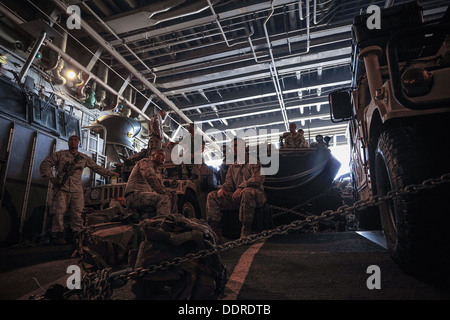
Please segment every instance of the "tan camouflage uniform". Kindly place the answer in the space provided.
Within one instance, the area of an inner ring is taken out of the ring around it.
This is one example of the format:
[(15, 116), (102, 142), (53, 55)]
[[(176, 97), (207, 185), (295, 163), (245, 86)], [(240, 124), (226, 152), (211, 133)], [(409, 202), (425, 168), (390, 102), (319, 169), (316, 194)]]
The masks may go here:
[(304, 138), (304, 134), (300, 133), (299, 132), (300, 138), (300, 142), (299, 147), (302, 148), (309, 148), (309, 144), (305, 137)]
[(150, 122), (149, 129), (148, 153), (149, 154), (151, 154), (152, 150), (159, 149), (161, 149), (164, 138), (163, 125), (163, 120), (160, 114), (156, 113), (152, 118)]
[[(251, 227), (254, 215), (255, 208), (262, 207), (266, 202), (266, 197), (263, 186), (265, 178), (261, 173), (261, 164), (238, 164), (234, 163), (228, 169), (223, 187), (224, 193), (224, 197), (218, 197), (217, 191), (213, 191), (208, 194), (207, 203), (207, 220), (214, 232), (220, 237), (222, 236), (221, 227), (221, 209), (235, 209), (239, 208), (239, 218), (242, 224), (241, 236), (248, 236), (251, 232)], [(239, 203), (232, 203), (232, 194), (239, 188), (243, 189), (241, 194)]]
[(127, 207), (139, 209), (141, 208), (152, 207), (156, 209), (157, 215), (167, 215), (171, 213), (177, 213), (177, 196), (175, 192), (172, 192), (166, 189), (163, 184), (161, 174), (154, 162), (148, 158), (145, 158), (136, 163), (129, 177), (125, 191)]
[(84, 201), (82, 181), (82, 172), (86, 166), (102, 176), (110, 176), (115, 173), (98, 165), (88, 156), (79, 152), (75, 156), (68, 150), (62, 150), (54, 153), (48, 156), (40, 165), (40, 173), (42, 178), (47, 179), (54, 178), (52, 168), (55, 167), (58, 181), (60, 184), (65, 174), (64, 170), (68, 165), (76, 160), (75, 165), (76, 169), (72, 175), (68, 177), (65, 183), (59, 187), (54, 186), (54, 192), (50, 212), (53, 216), (52, 232), (64, 232), (64, 227), (63, 219), (65, 211), (69, 210), (70, 216), (70, 223), (71, 229), (75, 232), (80, 231), (83, 227), (83, 222), (81, 216), (84, 206)]
[(286, 148), (299, 148), (302, 140), (301, 138), (301, 134), (297, 132), (285, 132), (282, 136), (283, 139), (284, 137), (284, 142), (285, 140), (283, 147)]

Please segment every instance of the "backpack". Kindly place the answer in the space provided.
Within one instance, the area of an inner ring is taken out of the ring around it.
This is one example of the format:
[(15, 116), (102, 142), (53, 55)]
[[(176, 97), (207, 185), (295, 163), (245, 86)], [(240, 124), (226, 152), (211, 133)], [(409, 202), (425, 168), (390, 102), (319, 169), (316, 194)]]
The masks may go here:
[[(152, 265), (158, 265), (164, 261), (169, 261), (177, 257), (183, 257), (189, 253), (195, 253), (201, 250), (215, 248), (217, 241), (217, 237), (204, 220), (193, 218), (189, 219), (180, 214), (171, 214), (166, 216), (158, 216), (135, 223), (128, 219), (112, 222), (106, 222), (88, 226), (80, 239), (79, 249), (82, 267), (89, 272), (106, 268), (146, 268)], [(133, 281), (131, 288), (137, 299), (194, 300), (216, 299), (223, 294), (226, 281), (226, 269), (217, 253), (208, 256), (184, 262), (177, 266), (172, 266), (167, 269), (145, 274), (141, 277)]]
[[(154, 273), (148, 273), (132, 282), (132, 290), (137, 299), (193, 300), (201, 300), (215, 299), (222, 295), (226, 280), (226, 268), (216, 253), (208, 256), (184, 262), (177, 266), (170, 267), (164, 270), (159, 270)], [(189, 219), (179, 214), (171, 214), (167, 216), (157, 216), (153, 218), (144, 220), (140, 222), (143, 238), (136, 256), (135, 261), (130, 261), (130, 265), (137, 269), (159, 264), (164, 261), (169, 261), (176, 257), (183, 257), (189, 253), (195, 253), (201, 250), (214, 248), (217, 242), (217, 237), (204, 220), (193, 218)]]
[(128, 263), (129, 252), (138, 248), (140, 241), (140, 234), (139, 225), (125, 224), (121, 221), (116, 222), (107, 222), (89, 226), (79, 240), (79, 249), (81, 264), (84, 270), (89, 271), (93, 271), (105, 268), (116, 268), (126, 266)]
[(102, 223), (117, 221), (121, 221), (129, 217), (130, 215), (126, 210), (120, 206), (115, 206), (104, 209), (98, 210), (94, 210), (90, 208), (85, 208), (83, 214), (86, 226), (90, 226), (95, 225)]

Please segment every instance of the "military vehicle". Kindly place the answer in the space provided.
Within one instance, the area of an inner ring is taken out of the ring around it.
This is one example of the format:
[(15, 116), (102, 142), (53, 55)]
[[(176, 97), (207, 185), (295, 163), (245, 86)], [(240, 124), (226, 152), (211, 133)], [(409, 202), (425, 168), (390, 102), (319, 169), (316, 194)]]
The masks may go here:
[(351, 148), (351, 174), (356, 200), (367, 200), (374, 196), (385, 196), (410, 185), (421, 184), (416, 188), (409, 186), (403, 195), (357, 213), (361, 228), (367, 230), (383, 228), (388, 248), (393, 258), (405, 271), (417, 274), (448, 267), (449, 255), (449, 238), (447, 234), (450, 209), (448, 198), (450, 190), (446, 173), (450, 172), (448, 156), (449, 141), (443, 133), (450, 120), (450, 38), (449, 9), (442, 19), (424, 22), (422, 9), (416, 1), (381, 10), (380, 29), (369, 29), (372, 16), (365, 14), (355, 17), (352, 30), (352, 87), (332, 92), (329, 96), (331, 118), (333, 122), (349, 121), (348, 129)]

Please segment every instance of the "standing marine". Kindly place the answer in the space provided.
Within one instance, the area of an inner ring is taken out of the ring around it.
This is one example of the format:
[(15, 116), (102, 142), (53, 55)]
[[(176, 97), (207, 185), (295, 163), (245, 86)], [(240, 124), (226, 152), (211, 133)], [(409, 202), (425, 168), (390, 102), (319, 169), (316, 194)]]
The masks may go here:
[[(68, 150), (61, 150), (50, 155), (40, 164), (40, 173), (42, 178), (50, 180), (53, 185), (53, 197), (50, 210), (50, 213), (53, 217), (51, 230), (55, 239), (55, 244), (66, 244), (64, 237), (64, 213), (69, 209), (70, 217), (70, 227), (75, 234), (79, 232), (83, 229), (83, 225), (82, 212), (84, 208), (84, 192), (82, 184), (82, 172), (86, 166), (102, 176), (115, 176), (119, 177), (120, 175), (96, 164), (92, 158), (78, 151), (80, 140), (79, 136), (73, 135), (68, 139)], [(56, 178), (53, 173), (53, 166), (56, 171)]]
[(148, 146), (147, 150), (150, 156), (152, 151), (157, 149), (161, 149), (163, 144), (164, 138), (163, 124), (165, 120), (166, 114), (166, 110), (159, 110), (159, 112), (154, 115), (151, 119), (149, 125), (149, 137)]

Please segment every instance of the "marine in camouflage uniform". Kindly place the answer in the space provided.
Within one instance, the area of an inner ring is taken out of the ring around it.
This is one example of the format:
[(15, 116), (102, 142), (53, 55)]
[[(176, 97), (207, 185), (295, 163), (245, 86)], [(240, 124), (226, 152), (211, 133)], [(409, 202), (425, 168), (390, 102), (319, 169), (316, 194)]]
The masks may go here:
[(324, 137), (321, 135), (317, 135), (315, 138), (316, 141), (312, 143), (311, 144), (311, 148), (321, 148), (328, 149), (328, 147), (326, 143), (324, 141)]
[[(235, 209), (239, 208), (239, 218), (242, 224), (241, 237), (247, 236), (251, 234), (251, 230), (255, 209), (263, 206), (266, 202), (266, 197), (263, 186), (265, 178), (261, 173), (261, 163), (253, 164), (249, 163), (247, 153), (246, 158), (246, 163), (242, 164), (234, 163), (228, 169), (226, 176), (225, 181), (220, 189), (209, 193), (207, 200), (207, 222), (219, 238), (222, 238), (221, 223), (221, 209)], [(235, 156), (237, 153), (235, 142)]]
[(283, 147), (286, 148), (299, 148), (302, 141), (302, 137), (300, 133), (296, 131), (296, 127), (297, 127), (295, 123), (291, 123), (289, 127), (290, 131), (289, 132), (285, 132), (281, 137), (285, 141)]
[(297, 131), (300, 136), (300, 142), (299, 147), (302, 148), (309, 148), (309, 144), (305, 137), (304, 136), (304, 130), (302, 129), (300, 129)]
[(161, 149), (162, 147), (163, 141), (164, 139), (163, 124), (166, 114), (166, 110), (161, 110), (153, 116), (150, 122), (149, 127), (149, 131), (148, 152), (150, 157), (152, 151), (154, 150)]
[[(118, 174), (98, 165), (88, 156), (78, 151), (78, 147), (80, 140), (76, 135), (69, 138), (69, 150), (64, 150), (56, 152), (48, 156), (40, 165), (40, 174), (42, 178), (50, 180), (54, 187), (54, 192), (50, 212), (53, 217), (52, 230), (57, 236), (56, 242), (64, 245), (64, 240), (61, 233), (64, 232), (64, 213), (69, 209), (70, 217), (70, 226), (73, 232), (78, 232), (82, 230), (83, 226), (83, 221), (81, 215), (84, 208), (84, 201), (82, 181), (81, 177), (84, 169), (86, 167), (103, 176), (120, 176)], [(55, 167), (56, 173), (56, 178), (53, 174), (52, 167)]]
[(159, 169), (157, 168), (165, 162), (165, 154), (163, 150), (159, 149), (157, 150), (153, 150), (149, 157), (142, 159), (136, 163), (129, 177), (125, 191), (126, 203), (127, 207), (131, 208), (140, 209), (151, 207), (155, 208), (157, 215), (167, 215), (171, 213), (177, 213), (177, 195), (176, 193), (166, 189), (163, 184), (161, 174)]

